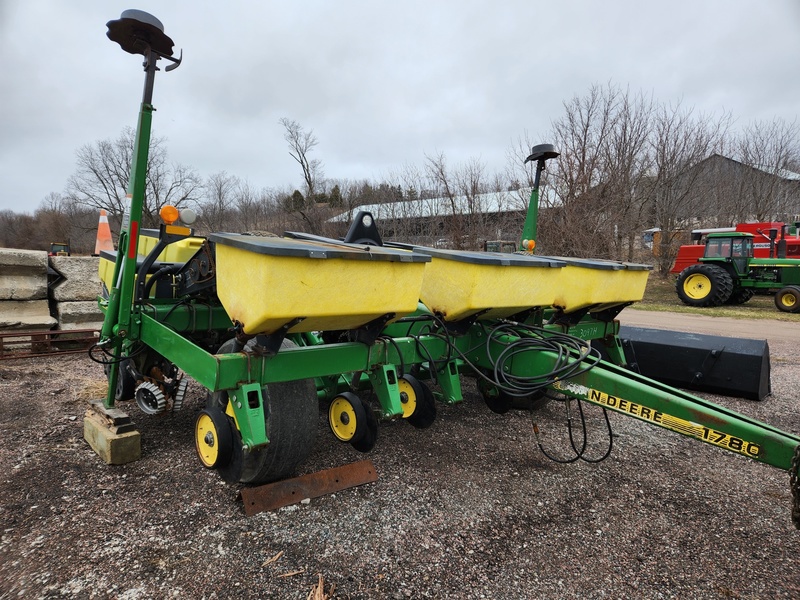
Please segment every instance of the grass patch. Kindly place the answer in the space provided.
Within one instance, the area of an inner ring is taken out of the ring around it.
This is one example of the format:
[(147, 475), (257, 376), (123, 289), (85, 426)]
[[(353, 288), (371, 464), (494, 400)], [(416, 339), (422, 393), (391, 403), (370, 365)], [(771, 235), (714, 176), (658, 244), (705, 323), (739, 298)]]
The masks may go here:
[(696, 308), (685, 305), (679, 298), (675, 290), (675, 284), (676, 276), (670, 274), (665, 278), (655, 272), (651, 271), (643, 300), (633, 305), (634, 309), (662, 312), (672, 312), (744, 319), (770, 319), (797, 323), (800, 318), (797, 314), (786, 313), (778, 310), (775, 305), (773, 295), (757, 294), (746, 303), (739, 305), (726, 305), (710, 308)]

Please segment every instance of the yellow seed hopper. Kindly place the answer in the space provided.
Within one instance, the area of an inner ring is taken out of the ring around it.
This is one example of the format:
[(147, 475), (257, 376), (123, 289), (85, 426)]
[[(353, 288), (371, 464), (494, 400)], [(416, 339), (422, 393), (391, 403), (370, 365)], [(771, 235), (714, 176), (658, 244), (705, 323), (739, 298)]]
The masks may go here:
[[(156, 268), (165, 263), (185, 263), (199, 250), (205, 239), (198, 237), (189, 237), (166, 246), (157, 258), (155, 264)], [(99, 276), (108, 291), (112, 289), (117, 251), (100, 251), (99, 270)], [(156, 246), (159, 240), (159, 229), (145, 229), (140, 232), (138, 240), (137, 255), (142, 258), (148, 255)], [(152, 294), (156, 293), (154, 288)]]
[(421, 300), (425, 305), (448, 321), (457, 321), (473, 315), (480, 319), (501, 318), (535, 307), (556, 307), (567, 313), (589, 308), (596, 310), (642, 300), (650, 266), (611, 261), (539, 256), (520, 254), (499, 254), (414, 247), (414, 251), (431, 257), (431, 262), (426, 267), (421, 292)]
[(274, 332), (296, 319), (303, 319), (289, 328), (290, 332), (355, 329), (388, 315), (399, 318), (417, 310), (425, 264), (431, 260), (428, 256), (407, 250), (373, 246), (358, 246), (294, 239), (219, 233), (208, 237), (216, 246), (217, 294), (230, 318), (243, 324), (244, 332), (250, 334)]

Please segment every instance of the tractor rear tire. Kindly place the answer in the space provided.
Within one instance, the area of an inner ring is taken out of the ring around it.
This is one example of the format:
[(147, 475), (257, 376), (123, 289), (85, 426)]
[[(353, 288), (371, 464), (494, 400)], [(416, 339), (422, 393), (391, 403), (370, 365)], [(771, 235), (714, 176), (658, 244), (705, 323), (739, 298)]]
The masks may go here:
[(676, 284), (676, 293), (686, 305), (698, 307), (714, 307), (722, 305), (730, 298), (733, 291), (733, 281), (731, 275), (721, 267), (709, 264), (695, 264), (683, 270), (678, 277)]
[[(319, 413), (319, 406), (313, 378), (263, 385), (262, 391), (268, 443), (266, 447), (248, 452), (243, 452), (241, 436), (232, 419), (233, 441), (232, 456), (227, 464), (217, 469), (224, 480), (233, 483), (261, 484), (284, 478), (290, 475), (307, 459), (315, 442)], [(228, 402), (228, 392), (220, 391), (209, 395), (206, 406), (226, 410)], [(229, 353), (234, 351), (235, 340), (228, 340), (219, 348), (218, 353)], [(288, 340), (283, 341), (282, 348), (295, 346)]]
[(747, 302), (753, 297), (755, 292), (752, 288), (743, 288), (739, 287), (734, 290), (729, 298), (726, 302), (726, 304), (733, 305), (739, 305), (743, 304)]
[(774, 299), (775, 304), (779, 311), (790, 313), (796, 313), (800, 312), (800, 286), (789, 285), (781, 289), (775, 294)]

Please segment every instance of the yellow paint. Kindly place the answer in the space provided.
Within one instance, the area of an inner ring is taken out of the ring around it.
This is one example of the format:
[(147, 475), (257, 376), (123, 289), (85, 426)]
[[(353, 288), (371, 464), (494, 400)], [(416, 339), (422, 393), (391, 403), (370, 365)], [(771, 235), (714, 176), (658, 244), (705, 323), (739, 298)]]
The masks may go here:
[(288, 331), (295, 332), (357, 328), (388, 313), (395, 313), (397, 318), (414, 312), (417, 308), (425, 263), (280, 256), (257, 253), (217, 243), (216, 248), (218, 296), (231, 319), (243, 323), (245, 334), (272, 333), (293, 319), (300, 317), (306, 318)]
[[(199, 250), (203, 243), (203, 238), (195, 237), (188, 237), (188, 238), (175, 242), (169, 245), (159, 254), (158, 261), (172, 263), (178, 262), (182, 263), (187, 261)], [(138, 249), (138, 254), (142, 256), (147, 256), (155, 247), (158, 242), (158, 238), (145, 235), (141, 235), (139, 239)], [(173, 226), (173, 229), (179, 229), (188, 232), (188, 228)]]
[[(160, 254), (157, 260), (162, 262), (173, 263), (183, 263), (189, 260), (202, 246), (204, 238), (190, 237), (168, 245)], [(113, 277), (115, 266), (114, 262), (101, 257), (99, 261), (99, 277), (109, 291), (113, 286)], [(158, 241), (156, 237), (140, 235), (137, 251), (139, 256), (147, 256), (155, 247)], [(184, 230), (188, 233), (189, 228), (177, 227), (172, 228)], [(151, 296), (155, 295), (155, 290), (151, 290)]]
[(625, 303), (642, 301), (649, 273), (647, 270), (608, 270), (575, 265), (567, 265), (561, 271), (558, 286), (553, 304), (568, 313), (592, 306), (603, 308)]
[(426, 267), (420, 298), (428, 308), (443, 315), (447, 321), (456, 321), (480, 312), (479, 319), (502, 318), (533, 307), (558, 307), (568, 313), (585, 308), (603, 309), (620, 304), (639, 301), (643, 298), (649, 270), (610, 270), (570, 264), (562, 267), (506, 265), (481, 265), (434, 257)]

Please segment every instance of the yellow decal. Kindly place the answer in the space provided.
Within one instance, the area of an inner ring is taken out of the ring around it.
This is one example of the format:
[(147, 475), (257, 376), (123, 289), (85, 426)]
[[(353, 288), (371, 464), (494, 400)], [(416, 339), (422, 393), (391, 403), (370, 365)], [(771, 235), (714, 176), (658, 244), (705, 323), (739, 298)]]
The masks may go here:
[(725, 433), (694, 423), (630, 401), (607, 394), (590, 388), (587, 399), (622, 413), (628, 414), (677, 432), (750, 457), (758, 457), (761, 450), (759, 445)]

